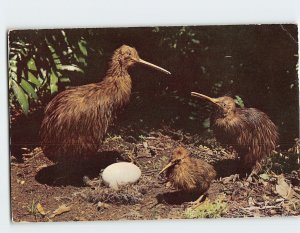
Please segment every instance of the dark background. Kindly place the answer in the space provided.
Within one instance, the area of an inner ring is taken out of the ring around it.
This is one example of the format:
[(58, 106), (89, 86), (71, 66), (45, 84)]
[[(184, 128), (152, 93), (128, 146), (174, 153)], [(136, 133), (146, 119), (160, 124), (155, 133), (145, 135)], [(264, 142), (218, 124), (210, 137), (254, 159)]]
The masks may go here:
[[(130, 70), (133, 81), (133, 90), (130, 103), (110, 130), (114, 132), (128, 135), (137, 136), (167, 127), (173, 130), (180, 130), (184, 133), (206, 135), (209, 130), (207, 119), (210, 114), (210, 106), (190, 96), (190, 91), (197, 91), (213, 97), (217, 97), (227, 94), (241, 97), (246, 107), (254, 107), (266, 112), (279, 128), (281, 148), (286, 148), (294, 143), (294, 138), (298, 137), (299, 123), (298, 81), (296, 66), (298, 60), (297, 25), (243, 25), (241, 26), (206, 26), (184, 27), (126, 28), (94, 29), (64, 29), (69, 44), (76, 44), (78, 40), (83, 39), (86, 43), (87, 53), (85, 65), (77, 64), (83, 69), (84, 73), (64, 73), (72, 81), (67, 84), (58, 82), (58, 90), (62, 91), (67, 86), (81, 85), (102, 80), (108, 67), (109, 60), (114, 50), (123, 44), (127, 44), (136, 48), (141, 58), (167, 69), (172, 73), (172, 78), (158, 72), (139, 65)], [(39, 103), (33, 101), (28, 115), (19, 114), (15, 121), (11, 123), (11, 129), (12, 143), (38, 145), (38, 131), (40, 122), (42, 118), (42, 109), (53, 96), (47, 91), (41, 92)], [(21, 40), (38, 46), (39, 52), (34, 56), (47, 57), (49, 52), (42, 42), (57, 34), (56, 49), (61, 51), (61, 60), (66, 63), (70, 62), (77, 63), (63, 56), (63, 52), (66, 48), (63, 38), (59, 38), (61, 30), (25, 30), (10, 32), (9, 43), (12, 47), (12, 42)], [(18, 111), (18, 104), (13, 104), (10, 110), (12, 116)], [(16, 103), (10, 91), (11, 103)]]

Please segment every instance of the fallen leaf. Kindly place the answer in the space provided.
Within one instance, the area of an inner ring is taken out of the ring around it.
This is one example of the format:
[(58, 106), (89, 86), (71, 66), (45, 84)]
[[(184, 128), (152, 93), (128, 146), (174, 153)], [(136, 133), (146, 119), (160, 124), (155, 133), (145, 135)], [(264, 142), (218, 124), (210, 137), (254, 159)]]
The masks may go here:
[(148, 143), (147, 142), (143, 142), (143, 145), (146, 150), (148, 147)]
[(53, 210), (53, 214), (49, 217), (51, 218), (56, 217), (54, 216), (60, 215), (66, 212), (68, 212), (72, 209), (71, 208), (70, 206), (67, 206), (64, 204), (60, 206), (54, 211)]
[(45, 213), (44, 209), (40, 203), (39, 202), (36, 206), (36, 208), (41, 215), (45, 216), (46, 215), (46, 211)]
[(297, 199), (293, 198), (293, 199), (288, 201), (287, 203), (283, 203), (283, 207), (290, 212), (299, 212), (300, 208), (300, 203), (299, 199)]
[(254, 200), (252, 197), (249, 197), (248, 202), (249, 206), (254, 206), (255, 205)]
[[(228, 184), (226, 183), (234, 182), (239, 179), (239, 175), (238, 174), (235, 174), (231, 175), (227, 177), (222, 178), (221, 180), (223, 184)], [(239, 186), (243, 186), (243, 183), (242, 185), (240, 181), (238, 184)]]
[(76, 217), (75, 216), (74, 221), (88, 221), (86, 218), (82, 217)]
[(169, 182), (166, 183), (166, 188), (169, 188), (173, 185)]
[(97, 207), (100, 209), (104, 208), (105, 209), (109, 208), (111, 206), (109, 204), (102, 202), (98, 202)]
[(260, 212), (258, 211), (260, 210), (255, 210), (253, 214), (253, 217), (256, 218), (260, 218), (261, 216)]
[(264, 173), (265, 174), (261, 174), (259, 175), (261, 179), (262, 178), (264, 180), (269, 180), (270, 179), (269, 175), (268, 175)]
[(277, 203), (279, 203), (284, 201), (286, 199), (282, 198), (279, 198), (274, 201)]
[(273, 209), (271, 209), (270, 212), (271, 215), (277, 214), (277, 211)]
[(26, 182), (24, 180), (17, 179), (17, 183), (22, 185)]
[(262, 197), (265, 202), (270, 200), (270, 196), (269, 198), (266, 194), (263, 194)]
[(286, 199), (291, 199), (293, 197), (294, 193), (291, 185), (288, 185), (285, 181), (285, 179), (283, 175), (279, 175), (281, 176), (278, 176), (277, 180), (276, 191), (280, 196)]

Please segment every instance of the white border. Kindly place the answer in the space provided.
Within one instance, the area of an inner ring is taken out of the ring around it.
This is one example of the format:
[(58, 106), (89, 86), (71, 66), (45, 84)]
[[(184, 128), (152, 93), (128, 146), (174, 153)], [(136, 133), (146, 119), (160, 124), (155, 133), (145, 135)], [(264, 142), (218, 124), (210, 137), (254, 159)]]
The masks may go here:
[(295, 23), (299, 22), (300, 14), (300, 0), (292, 0), (279, 1), (273, 0), (251, 0), (247, 1), (239, 0), (210, 0), (204, 1), (191, 0), (180, 1), (170, 0), (114, 0), (74, 0), (70, 1), (62, 0), (0, 0), (0, 28), (1, 32), (0, 57), (0, 79), (1, 83), (0, 87), (1, 99), (0, 105), (3, 110), (0, 115), (1, 132), (0, 137), (1, 146), (0, 179), (0, 232), (20, 232), (24, 233), (31, 232), (60, 232), (69, 230), (75, 233), (88, 231), (107, 232), (178, 232), (249, 232), (274, 232), (300, 231), (300, 218), (274, 218), (252, 219), (236, 219), (169, 221), (134, 221), (104, 222), (70, 223), (20, 224), (11, 224), (9, 210), (9, 185), (8, 140), (7, 86), (6, 39), (6, 33), (8, 29), (80, 27), (84, 28), (89, 27), (147, 26), (164, 25), (199, 25), (232, 24)]

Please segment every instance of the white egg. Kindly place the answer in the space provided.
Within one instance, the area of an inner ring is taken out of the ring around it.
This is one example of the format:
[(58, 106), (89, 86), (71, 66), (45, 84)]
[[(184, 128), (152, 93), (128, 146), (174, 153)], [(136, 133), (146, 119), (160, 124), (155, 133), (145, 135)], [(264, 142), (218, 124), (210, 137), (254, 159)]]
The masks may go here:
[(111, 188), (117, 190), (119, 186), (130, 184), (137, 182), (141, 175), (141, 171), (139, 167), (132, 163), (126, 162), (118, 162), (120, 163), (116, 163), (112, 164), (105, 168), (102, 174), (102, 178), (105, 184)]

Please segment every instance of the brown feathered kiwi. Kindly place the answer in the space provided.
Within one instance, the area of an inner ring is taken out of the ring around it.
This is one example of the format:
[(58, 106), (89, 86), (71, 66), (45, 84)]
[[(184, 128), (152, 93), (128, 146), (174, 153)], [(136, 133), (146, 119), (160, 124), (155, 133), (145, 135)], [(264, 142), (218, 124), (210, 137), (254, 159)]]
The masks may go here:
[(123, 45), (115, 51), (112, 57), (110, 65), (105, 78), (102, 82), (80, 86), (61, 92), (50, 101), (46, 108), (40, 131), (41, 145), (44, 153), (51, 161), (66, 161), (68, 162), (88, 159), (96, 153), (109, 126), (112, 122), (116, 113), (128, 103), (131, 93), (131, 78), (127, 69), (137, 63), (140, 63), (152, 67), (165, 73), (170, 74), (168, 71), (141, 59), (135, 49), (126, 45)]
[(191, 158), (188, 150), (183, 147), (179, 147), (174, 150), (170, 160), (169, 164), (164, 167), (160, 172), (160, 174), (166, 170), (166, 175), (168, 179), (171, 183), (176, 189), (186, 191), (186, 192), (203, 194), (208, 190), (212, 181), (216, 176), (216, 172), (213, 167), (213, 166), (199, 159)]
[(275, 125), (265, 113), (255, 108), (238, 108), (235, 102), (231, 97), (225, 96), (218, 98), (212, 98), (205, 95), (194, 92), (192, 92), (191, 96), (199, 97), (214, 104), (215, 108), (215, 112), (212, 116), (213, 128), (216, 138), (220, 143), (231, 146), (234, 148), (240, 157), (241, 161), (241, 169), (260, 170), (260, 161), (266, 156), (270, 155), (275, 148), (278, 140), (278, 133), (277, 128)]

